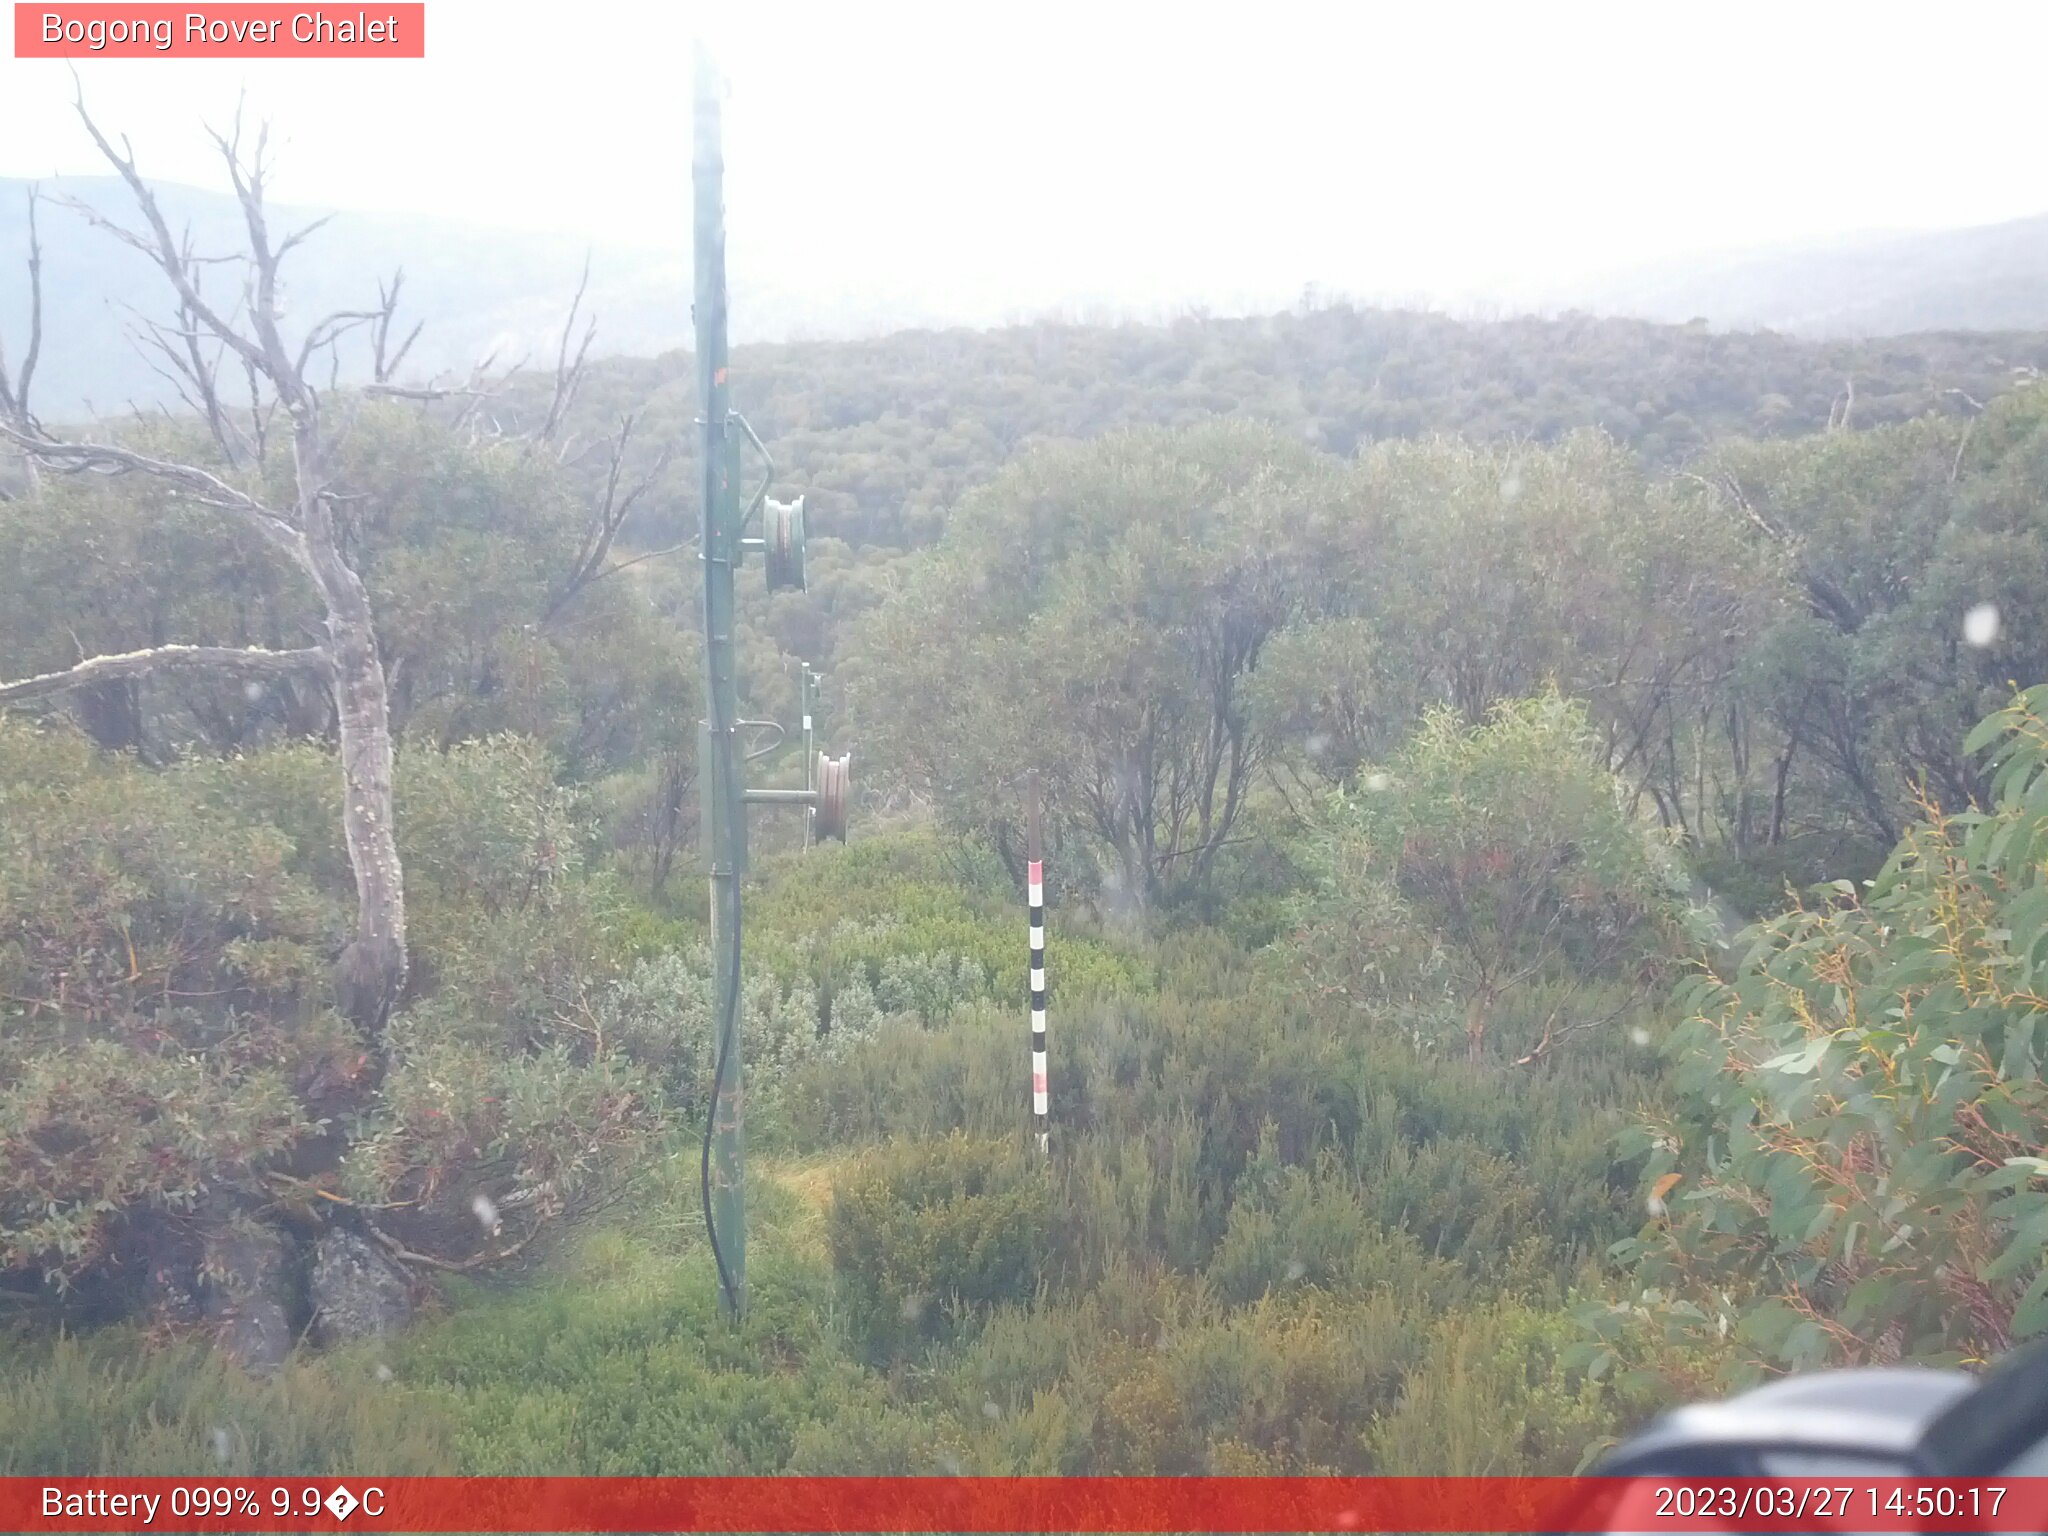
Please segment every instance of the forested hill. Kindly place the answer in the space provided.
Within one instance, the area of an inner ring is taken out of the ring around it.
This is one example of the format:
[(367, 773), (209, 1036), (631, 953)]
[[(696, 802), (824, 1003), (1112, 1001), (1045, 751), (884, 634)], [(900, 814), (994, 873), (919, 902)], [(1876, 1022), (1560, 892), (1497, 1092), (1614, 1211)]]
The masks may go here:
[[(1959, 406), (1956, 389), (1982, 400), (2048, 359), (2048, 331), (2007, 330), (1828, 340), (1577, 314), (1486, 320), (1338, 305), (1251, 318), (1186, 317), (1167, 324), (1026, 324), (743, 345), (735, 356), (738, 399), (812, 500), (820, 529), (863, 544), (918, 545), (934, 536), (945, 508), (966, 488), (987, 479), (1027, 437), (1088, 437), (1115, 425), (1184, 423), (1216, 412), (1264, 418), (1342, 455), (1366, 441), (1435, 432), (1552, 438), (1578, 426), (1600, 426), (1660, 464), (1680, 462), (1713, 437), (1794, 434), (1826, 427), (1855, 395), (1851, 423), (1868, 426)], [(580, 402), (593, 431), (657, 396), (638, 441), (687, 441), (691, 414), (687, 262), (669, 252), (585, 246), (579, 239), (466, 228), (451, 221), (346, 213), (294, 254), (286, 276), (290, 317), (304, 320), (373, 299), (377, 277), (405, 267), (405, 317), (425, 322), (411, 361), (424, 374), (464, 370), (485, 354), (545, 369), (587, 254), (598, 363)], [(132, 341), (154, 290), (144, 258), (91, 227), (65, 200), (123, 219), (129, 214), (112, 178), (63, 178), (43, 184), (44, 343), (35, 396), (45, 417), (155, 407), (171, 391)], [(792, 273), (736, 270), (734, 308), (739, 337), (858, 335), (958, 311), (934, 296), (828, 293)], [(0, 179), (0, 336), (26, 334), (26, 185)], [(166, 215), (204, 251), (233, 249), (240, 219), (232, 199), (196, 188), (159, 187)], [(1917, 267), (1882, 264), (1889, 298), (1861, 319), (2023, 324), (2048, 309), (1898, 308)], [(1722, 324), (1780, 318), (1780, 308), (1744, 308), (1732, 288), (1719, 300), (1664, 299)], [(274, 208), (277, 228), (298, 228), (327, 210)], [(1771, 267), (1771, 294), (1808, 268)]]
[[(1189, 318), (1164, 326), (1029, 325), (990, 330), (911, 331), (868, 340), (744, 346), (734, 354), (735, 399), (781, 462), (783, 486), (810, 494), (815, 530), (862, 544), (913, 546), (932, 540), (956, 497), (989, 477), (1029, 437), (1086, 438), (1122, 424), (1182, 425), (1216, 413), (1267, 420), (1325, 450), (1348, 456), (1364, 442), (1436, 432), (1552, 439), (1578, 427), (1601, 427), (1657, 463), (1680, 464), (1712, 438), (1812, 433), (1843, 417), (1860, 427), (1966, 408), (1956, 390), (1982, 401), (2048, 361), (2048, 332), (1933, 333), (1887, 339), (1818, 341), (1579, 315), (1472, 322), (1433, 314), (1333, 306), (1249, 319)], [(674, 351), (654, 359), (614, 358), (596, 366), (578, 399), (586, 431), (599, 431), (641, 408), (640, 442), (687, 444), (694, 407), (689, 355)], [(513, 414), (546, 406), (544, 382), (536, 379), (501, 402)]]

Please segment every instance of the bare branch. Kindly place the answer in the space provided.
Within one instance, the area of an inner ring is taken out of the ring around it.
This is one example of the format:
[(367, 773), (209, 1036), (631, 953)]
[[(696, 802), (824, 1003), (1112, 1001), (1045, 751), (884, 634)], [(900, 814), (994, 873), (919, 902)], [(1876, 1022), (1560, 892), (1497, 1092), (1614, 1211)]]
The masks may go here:
[(324, 675), (332, 668), (329, 653), (323, 646), (290, 651), (172, 644), (140, 651), (92, 657), (67, 670), (0, 684), (0, 705), (51, 696), (82, 687), (113, 681), (169, 673), (218, 673), (252, 679), (275, 679), (313, 671)]
[(495, 1250), (488, 1249), (467, 1259), (456, 1261), (414, 1251), (380, 1229), (365, 1216), (362, 1224), (393, 1257), (405, 1263), (424, 1265), (442, 1271), (458, 1273), (474, 1270), (489, 1264), (510, 1260), (527, 1247), (540, 1230), (538, 1224), (515, 1242)]
[(1829, 424), (1826, 430), (1831, 433), (1850, 429), (1855, 401), (1855, 389), (1853, 375), (1845, 381), (1845, 390), (1831, 401)]
[(320, 217), (286, 237), (279, 245), (276, 252), (276, 258), (281, 261), (284, 256), (314, 233), (331, 221), (336, 216), (331, 213)]
[(234, 510), (249, 512), (283, 523), (282, 516), (207, 471), (195, 467), (157, 459), (109, 444), (64, 442), (28, 434), (7, 425), (0, 425), (0, 433), (44, 462), (57, 466), (100, 472), (136, 472), (149, 474), (187, 491), (210, 504)]
[(395, 271), (388, 287), (379, 281), (379, 305), (372, 340), (373, 379), (377, 385), (386, 384), (400, 366), (421, 333), (424, 321), (416, 323), (394, 352), (389, 351), (390, 330), (395, 318), (404, 276), (402, 268)]
[[(218, 373), (225, 350), (216, 338), (210, 360), (202, 349), (208, 333), (202, 332), (198, 319), (181, 300), (178, 326), (143, 320), (148, 339), (170, 364), (171, 373), (155, 365), (138, 336), (138, 347), (154, 371), (171, 382), (186, 405), (206, 420), (211, 436), (230, 465), (239, 468), (252, 454), (252, 443), (223, 404), (218, 387)], [(260, 441), (254, 445), (254, 457), (260, 460)]]
[(1636, 1001), (1632, 996), (1614, 1009), (1599, 1017), (1583, 1017), (1559, 1028), (1558, 1023), (1564, 1008), (1570, 1001), (1551, 1012), (1546, 1020), (1540, 1040), (1529, 1052), (1515, 1059), (1513, 1064), (1519, 1066), (1531, 1065), (1539, 1061), (1553, 1049), (1572, 1036), (1605, 1027), (1619, 1019)]
[(30, 295), (29, 332), (25, 355), (19, 371), (13, 381), (9, 380), (4, 348), (0, 348), (0, 414), (26, 430), (34, 430), (35, 424), (30, 405), (30, 393), (40, 351), (42, 336), (41, 252), (37, 216), (39, 189), (33, 185), (28, 189), (27, 216), (29, 243), (27, 265)]
[(252, 362), (242, 359), (243, 368), (248, 394), (248, 412), (257, 462), (262, 462), (266, 457), (270, 426), (279, 404), (274, 394), (266, 397), (262, 387), (261, 377)]
[(208, 472), (197, 467), (161, 460), (109, 444), (63, 442), (25, 433), (7, 423), (0, 423), (0, 437), (11, 441), (39, 462), (53, 467), (80, 472), (146, 474), (206, 504), (239, 513), (268, 540), (291, 556), (300, 567), (307, 568), (309, 556), (304, 537), (284, 516)]
[(1725, 475), (1721, 483), (1717, 484), (1692, 471), (1680, 471), (1681, 477), (1694, 482), (1715, 496), (1726, 495), (1756, 528), (1777, 543), (1790, 545), (1794, 543), (1792, 536), (1769, 523), (1751, 504), (1732, 475)]
[[(172, 283), (184, 304), (218, 337), (266, 375), (282, 390), (284, 384), (272, 374), (272, 361), (264, 348), (238, 330), (205, 300), (152, 191), (137, 171), (132, 149), (125, 137), (117, 151), (87, 111), (81, 89), (73, 104), (95, 144), (128, 187), (150, 228), (150, 237), (142, 236), (110, 221), (74, 199), (72, 204), (91, 222), (151, 257)], [(231, 173), (240, 192), (244, 185), (238, 161), (231, 162)]]
[(451, 399), (477, 399), (493, 397), (494, 392), (463, 388), (447, 388), (404, 386), (382, 383), (374, 383), (363, 387), (362, 393), (367, 396), (409, 399), (428, 403)]
[(594, 317), (588, 321), (572, 360), (570, 349), (578, 315), (586, 294), (590, 270), (590, 259), (587, 254), (581, 277), (564, 324), (555, 372), (553, 393), (549, 408), (540, 428), (529, 441), (532, 445), (551, 443), (559, 429), (582, 379), (589, 350), (594, 338), (596, 326)]
[(622, 418), (620, 429), (612, 441), (604, 495), (586, 531), (570, 577), (538, 621), (544, 628), (571, 600), (591, 584), (650, 556), (644, 556), (607, 569), (603, 567), (618, 533), (638, 500), (649, 490), (672, 459), (673, 447), (665, 448), (648, 471), (622, 497), (619, 492), (626, 450), (637, 418), (631, 413)]
[(340, 311), (327, 315), (309, 327), (303, 340), (294, 367), (295, 373), (303, 376), (313, 355), (323, 347), (333, 348), (345, 334), (366, 325), (373, 325), (380, 319), (380, 311)]
[(1966, 423), (1964, 430), (1959, 439), (1948, 477), (1948, 483), (1953, 485), (1959, 476), (1961, 464), (1975, 428), (1977, 418), (1973, 417)]
[(156, 253), (148, 238), (119, 223), (80, 198), (67, 194), (57, 194), (53, 199), (58, 206), (76, 215), (89, 225), (154, 259)]
[(315, 398), (303, 375), (303, 356), (299, 367), (294, 367), (278, 325), (277, 277), (282, 251), (271, 244), (264, 198), (269, 128), (267, 121), (259, 125), (256, 144), (246, 164), (241, 153), (241, 107), (238, 103), (231, 136), (208, 130), (220, 152), (242, 208), (255, 281), (249, 317), (266, 376), (295, 415), (315, 408)]
[(623, 560), (596, 573), (585, 585), (606, 578), (643, 563), (697, 547), (694, 540), (651, 551)]

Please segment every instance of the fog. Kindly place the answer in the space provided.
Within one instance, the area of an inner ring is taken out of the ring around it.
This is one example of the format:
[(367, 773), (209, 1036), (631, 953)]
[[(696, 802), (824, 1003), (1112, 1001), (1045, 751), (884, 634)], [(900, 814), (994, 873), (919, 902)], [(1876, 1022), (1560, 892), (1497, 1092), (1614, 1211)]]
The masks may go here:
[[(413, 213), (683, 252), (687, 244), (689, 38), (705, 25), (729, 74), (732, 261), (775, 283), (913, 290), (966, 313), (1060, 303), (1253, 305), (1290, 302), (1308, 284), (1361, 297), (1459, 303), (1534, 301), (1590, 275), (1697, 253), (1995, 221), (2048, 209), (2039, 171), (2035, 65), (2048, 41), (2048, 11), (2019, 4), (1909, 11), (1862, 5), (1266, 5), (1229, 11), (1173, 5), (651, 7), (617, 1), (432, 0), (425, 61), (88, 60), (76, 69), (91, 106), (137, 144), (147, 174), (217, 186), (202, 120), (225, 121), (240, 93), (278, 128), (277, 202)], [(101, 170), (69, 109), (70, 63), (0, 61), (0, 176)]]

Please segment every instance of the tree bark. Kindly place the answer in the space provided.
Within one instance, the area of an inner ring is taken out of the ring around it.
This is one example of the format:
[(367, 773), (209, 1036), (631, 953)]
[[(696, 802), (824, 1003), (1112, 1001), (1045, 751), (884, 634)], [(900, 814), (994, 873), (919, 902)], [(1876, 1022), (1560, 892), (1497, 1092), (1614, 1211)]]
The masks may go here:
[(1467, 1064), (1477, 1067), (1483, 1059), (1484, 1044), (1492, 1009), (1492, 997), (1485, 989), (1480, 989), (1468, 1003), (1466, 1023)]
[(324, 448), (316, 402), (306, 396), (293, 404), (298, 526), (303, 532), (304, 566), (323, 599), (343, 783), (342, 825), (358, 898), (356, 932), (337, 960), (335, 978), (338, 1007), (355, 1025), (374, 1036), (380, 1034), (402, 991), (407, 972), (405, 908), (402, 869), (395, 835), (394, 756), (388, 681), (378, 649), (371, 606), (364, 581), (340, 552), (323, 472)]
[(328, 657), (319, 647), (284, 652), (248, 648), (171, 644), (142, 651), (93, 657), (67, 670), (0, 684), (0, 705), (50, 696), (108, 682), (176, 672), (239, 676), (254, 679), (273, 679), (328, 666)]
[(337, 999), (342, 1012), (363, 1030), (380, 1032), (401, 992), (406, 975), (405, 912), (401, 867), (395, 835), (392, 744), (385, 673), (378, 655), (367, 599), (355, 574), (336, 561), (349, 589), (338, 603), (330, 596), (328, 619), (334, 661), (333, 680), (343, 781), (343, 830), (359, 899), (355, 937), (343, 950), (336, 967)]

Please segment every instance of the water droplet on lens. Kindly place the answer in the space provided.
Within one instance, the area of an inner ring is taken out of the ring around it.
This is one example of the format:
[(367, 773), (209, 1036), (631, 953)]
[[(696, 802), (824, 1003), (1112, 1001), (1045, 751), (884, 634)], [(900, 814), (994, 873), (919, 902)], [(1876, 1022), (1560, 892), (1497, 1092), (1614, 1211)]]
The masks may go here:
[(1966, 613), (1963, 623), (1963, 634), (1967, 643), (1978, 648), (1989, 647), (1998, 637), (2001, 626), (2000, 612), (1994, 603), (1979, 603)]

